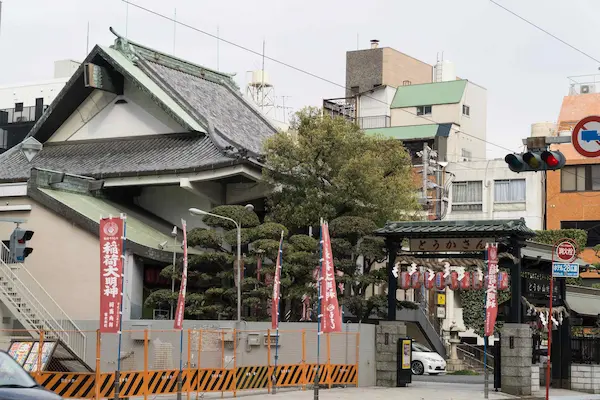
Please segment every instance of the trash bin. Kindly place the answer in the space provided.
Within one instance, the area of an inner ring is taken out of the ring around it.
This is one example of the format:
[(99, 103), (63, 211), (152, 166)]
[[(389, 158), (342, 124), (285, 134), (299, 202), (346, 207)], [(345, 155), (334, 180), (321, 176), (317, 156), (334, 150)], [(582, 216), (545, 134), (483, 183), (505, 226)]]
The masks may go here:
[(412, 358), (412, 339), (407, 337), (398, 339), (397, 346), (397, 387), (406, 387), (408, 383), (412, 383), (412, 372), (411, 368)]

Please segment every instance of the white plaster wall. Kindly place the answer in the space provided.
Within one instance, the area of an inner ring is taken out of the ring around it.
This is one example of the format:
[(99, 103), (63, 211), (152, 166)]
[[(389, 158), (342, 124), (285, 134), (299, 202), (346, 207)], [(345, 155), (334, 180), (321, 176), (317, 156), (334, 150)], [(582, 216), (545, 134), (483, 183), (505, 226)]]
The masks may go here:
[(126, 263), (124, 266), (125, 280), (124, 284), (125, 288), (125, 298), (123, 304), (123, 320), (140, 319), (142, 315), (143, 297), (143, 265), (131, 252), (127, 252)]
[(358, 117), (381, 116), (383, 115), (390, 116), (390, 106), (396, 91), (396, 89), (391, 87), (386, 87), (383, 89), (375, 90), (372, 92), (368, 92), (360, 96), (359, 98)]
[[(482, 159), (486, 159), (486, 145), (487, 107), (487, 90), (468, 81), (464, 93), (459, 109), (460, 123), (460, 131), (469, 135), (460, 135), (461, 148), (469, 149), (473, 160)], [(462, 104), (470, 106), (470, 115), (466, 116), (462, 114)], [(461, 154), (460, 149), (458, 149), (459, 156)]]
[[(496, 219), (517, 219), (523, 217), (528, 227), (535, 230), (543, 229), (543, 208), (544, 194), (543, 175), (538, 173), (518, 174), (511, 171), (503, 160), (497, 159), (493, 160), (451, 163), (447, 166), (446, 170), (455, 174), (453, 181), (484, 181), (482, 197), (483, 201), (482, 211), (452, 211), (452, 185), (448, 195), (450, 207), (445, 219), (450, 220), (473, 220)], [(494, 181), (503, 179), (526, 179), (526, 203), (494, 204)]]
[[(95, 90), (61, 126), (48, 141), (84, 140), (162, 134), (186, 131), (161, 109), (147, 96), (131, 83), (126, 80), (123, 97), (105, 91)], [(124, 100), (128, 103), (115, 104), (119, 100)]]
[(462, 108), (459, 103), (455, 104), (433, 105), (432, 108), (432, 113), (429, 115), (417, 116), (417, 107), (411, 107), (391, 109), (391, 126), (398, 126), (425, 125), (436, 123), (453, 123), (459, 125)]

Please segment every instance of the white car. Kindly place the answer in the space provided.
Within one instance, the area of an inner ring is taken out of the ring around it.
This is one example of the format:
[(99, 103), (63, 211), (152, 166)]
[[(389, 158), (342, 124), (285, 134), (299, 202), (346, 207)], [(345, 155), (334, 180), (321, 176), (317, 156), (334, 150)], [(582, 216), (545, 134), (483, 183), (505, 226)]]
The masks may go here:
[(422, 375), (426, 373), (430, 375), (436, 375), (446, 372), (446, 361), (440, 355), (421, 344), (413, 342), (412, 349), (412, 360), (411, 367), (413, 375)]

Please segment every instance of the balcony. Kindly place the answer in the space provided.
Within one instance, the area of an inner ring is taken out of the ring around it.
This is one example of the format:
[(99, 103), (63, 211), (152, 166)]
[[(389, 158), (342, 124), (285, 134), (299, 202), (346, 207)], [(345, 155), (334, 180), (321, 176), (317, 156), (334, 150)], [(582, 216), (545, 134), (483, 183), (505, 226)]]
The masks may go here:
[(323, 99), (323, 112), (330, 115), (332, 117), (342, 116), (342, 117), (352, 121), (356, 120), (355, 119), (356, 105), (356, 100), (353, 96), (348, 98), (341, 98)]
[[(11, 124), (18, 124), (23, 123), (32, 122), (36, 121), (36, 106), (29, 106), (27, 107), (5, 109), (0, 110), (0, 126)], [(42, 113), (46, 110), (48, 106), (43, 106)], [(41, 116), (41, 114), (37, 117)]]
[(390, 116), (384, 115), (380, 115), (378, 116), (373, 116), (359, 117), (358, 120), (359, 128), (363, 129), (386, 128), (391, 126), (391, 120)]

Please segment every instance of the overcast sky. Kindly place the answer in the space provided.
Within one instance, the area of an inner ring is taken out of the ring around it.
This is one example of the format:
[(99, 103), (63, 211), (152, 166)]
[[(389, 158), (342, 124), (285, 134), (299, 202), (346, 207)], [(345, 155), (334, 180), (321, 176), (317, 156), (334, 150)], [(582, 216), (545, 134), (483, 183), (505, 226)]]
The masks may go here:
[[(514, 150), (519, 147), (521, 138), (529, 135), (531, 122), (556, 121), (563, 97), (568, 91), (567, 76), (596, 73), (600, 65), (523, 22), (486, 0), (334, 0), (330, 1), (234, 0), (131, 0), (137, 4), (172, 17), (176, 8), (178, 21), (215, 34), (219, 28), (219, 36), (262, 53), (262, 40), (266, 40), (266, 55), (340, 84), (345, 83), (345, 51), (357, 49), (357, 34), (359, 48), (368, 48), (370, 39), (380, 39), (380, 46), (389, 46), (431, 64), (435, 63), (437, 53), (443, 51), (446, 59), (455, 62), (457, 74), (488, 89), (488, 141)], [(115, 37), (107, 30), (110, 26), (140, 43), (169, 53), (173, 52), (173, 23), (139, 9), (120, 0), (4, 0), (0, 36), (0, 84), (46, 79), (52, 77), (54, 60), (69, 58), (80, 61), (86, 56), (86, 33), (88, 20), (90, 24), (90, 49), (96, 44), (111, 45)], [(593, 56), (599, 58), (597, 16), (600, 12), (600, 2), (592, 0), (496, 0), (502, 4)], [(208, 67), (224, 71), (237, 73), (238, 83), (244, 88), (248, 70), (261, 68), (261, 57), (223, 43), (219, 47), (218, 58), (216, 40), (179, 25), (176, 32), (174, 55)], [(320, 105), (323, 98), (343, 96), (344, 89), (267, 60), (265, 68), (270, 75), (278, 96), (287, 96), (286, 105), (297, 109), (305, 105)], [(508, 151), (488, 143), (488, 157), (501, 157)]]

